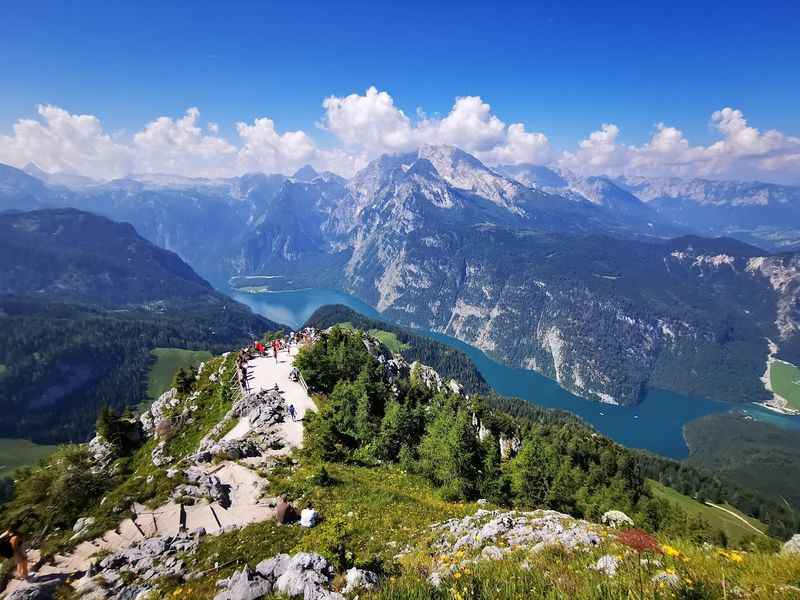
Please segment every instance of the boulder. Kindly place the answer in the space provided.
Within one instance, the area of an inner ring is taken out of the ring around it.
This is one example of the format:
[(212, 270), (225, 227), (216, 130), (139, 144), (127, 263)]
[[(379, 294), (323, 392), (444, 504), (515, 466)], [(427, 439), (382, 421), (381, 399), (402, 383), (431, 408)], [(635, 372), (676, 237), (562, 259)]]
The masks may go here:
[(800, 534), (794, 534), (791, 539), (786, 542), (782, 547), (781, 554), (790, 555), (800, 555)]
[[(474, 514), (458, 519), (453, 519), (431, 526), (432, 530), (440, 535), (434, 543), (435, 553), (453, 558), (475, 554), (478, 560), (494, 560), (503, 556), (508, 548), (517, 547), (536, 552), (552, 546), (559, 546), (571, 551), (588, 550), (598, 545), (602, 539), (596, 531), (598, 526), (549, 509), (529, 512), (478, 509)], [(450, 574), (448, 565), (434, 571), (428, 579), (434, 586)]]
[(186, 479), (189, 483), (176, 486), (172, 494), (173, 499), (184, 497), (188, 497), (196, 499), (206, 499), (219, 503), (223, 508), (227, 508), (231, 506), (230, 493), (231, 489), (230, 485), (223, 483), (217, 476), (210, 474), (194, 466), (190, 466), (185, 472)]
[(320, 591), (324, 590), (324, 586), (328, 585), (333, 577), (333, 571), (330, 564), (323, 556), (313, 553), (298, 553), (292, 557), (286, 566), (285, 571), (275, 580), (274, 591), (290, 596), (301, 596), (315, 598)]
[(151, 453), (151, 459), (154, 466), (160, 467), (172, 462), (174, 458), (166, 454), (165, 444), (163, 441), (158, 443), (154, 448)]
[[(245, 569), (227, 579), (219, 580), (216, 585), (222, 590), (215, 596), (215, 600), (254, 600), (264, 595), (274, 594), (295, 597), (301, 596), (306, 600), (344, 600), (343, 596), (328, 589), (334, 574), (331, 566), (325, 558), (320, 555), (312, 553), (299, 553), (293, 556), (282, 554), (277, 555), (258, 563), (254, 570)], [(361, 579), (365, 582), (377, 581), (377, 577), (367, 571), (362, 578), (353, 579)]]
[(423, 385), (433, 391), (440, 391), (443, 387), (443, 382), (438, 372), (434, 369), (415, 360), (410, 367), (410, 376), (412, 380)]
[(521, 449), (522, 443), (519, 437), (515, 436), (508, 438), (501, 434), (499, 439), (500, 451), (502, 460), (506, 460), (516, 455), (519, 451)]
[(300, 521), (300, 525), (303, 527), (310, 528), (315, 526), (319, 523), (320, 519), (320, 514), (316, 510), (312, 509), (303, 509), (301, 513)]
[(57, 589), (65, 579), (61, 576), (39, 577), (33, 580), (24, 582), (12, 592), (5, 597), (5, 600), (53, 600)]
[(634, 524), (633, 520), (624, 513), (624, 512), (616, 510), (612, 510), (604, 513), (601, 518), (602, 523), (614, 528), (625, 527), (632, 527)]
[(155, 435), (156, 425), (164, 419), (165, 413), (168, 409), (174, 408), (179, 402), (176, 388), (171, 388), (154, 401), (149, 408), (141, 415), (140, 420), (144, 433), (149, 436)]
[(378, 582), (378, 576), (373, 572), (355, 568), (350, 568), (345, 575), (346, 580), (346, 584), (343, 592), (346, 594), (359, 590), (368, 590), (374, 588)]
[(236, 572), (227, 580), (226, 589), (215, 596), (214, 600), (255, 600), (272, 593), (273, 586), (271, 580), (262, 576), (257, 572), (246, 567), (240, 572)]
[(458, 382), (454, 379), (450, 379), (447, 386), (452, 393), (458, 396), (464, 396), (464, 387)]
[(287, 554), (278, 554), (278, 555), (260, 562), (256, 567), (256, 571), (262, 576), (269, 579), (274, 580), (283, 575), (289, 567), (292, 557)]
[(87, 529), (93, 525), (96, 521), (94, 517), (82, 517), (77, 519), (73, 527), (74, 535), (69, 539), (73, 540), (76, 539), (82, 535), (85, 531)]
[(100, 435), (95, 435), (88, 444), (88, 451), (93, 461), (99, 468), (103, 469), (113, 462), (116, 457), (116, 451), (115, 447)]

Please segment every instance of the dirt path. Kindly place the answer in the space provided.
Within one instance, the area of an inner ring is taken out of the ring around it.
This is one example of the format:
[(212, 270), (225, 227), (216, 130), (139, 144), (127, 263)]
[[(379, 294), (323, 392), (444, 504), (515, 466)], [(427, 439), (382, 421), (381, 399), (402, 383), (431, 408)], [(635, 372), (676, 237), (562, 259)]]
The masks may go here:
[(316, 411), (316, 406), (302, 383), (290, 380), (290, 373), (293, 367), (293, 362), (298, 350), (296, 346), (291, 348), (290, 352), (283, 351), (279, 352), (277, 361), (272, 357), (261, 357), (251, 360), (248, 364), (249, 369), (252, 373), (251, 387), (257, 389), (272, 389), (277, 383), (287, 407), (293, 405), (296, 413), (296, 422), (287, 415), (286, 420), (280, 426), (281, 435), (287, 447), (282, 450), (283, 454), (292, 449), (302, 447), (303, 431), (302, 421), (307, 411)]
[[(227, 527), (240, 527), (274, 518), (275, 511), (269, 499), (261, 499), (262, 491), (267, 482), (249, 465), (225, 460), (220, 464), (201, 467), (230, 487), (231, 506), (224, 508), (217, 503), (184, 506), (171, 502), (151, 510), (136, 503), (132, 508), (135, 517), (123, 520), (117, 528), (106, 532), (98, 538), (81, 542), (68, 554), (55, 556), (52, 564), (42, 565), (32, 578), (87, 571), (93, 561), (93, 556), (101, 551), (112, 553), (125, 549), (142, 540), (153, 536), (177, 534), (182, 528), (189, 531), (202, 526), (209, 535), (217, 534)], [(250, 393), (273, 388), (277, 384), (287, 406), (294, 405), (297, 420), (293, 421), (287, 414), (286, 420), (277, 427), (284, 446), (278, 450), (268, 450), (265, 456), (284, 455), (302, 446), (303, 432), (302, 420), (308, 410), (317, 410), (303, 384), (289, 379), (297, 347), (280, 352), (277, 361), (271, 357), (262, 357), (251, 360), (248, 364), (252, 376), (249, 380)], [(244, 416), (224, 438), (237, 439), (246, 437), (250, 431), (249, 419)], [(2, 594), (3, 598), (23, 583), (13, 579)], [(32, 563), (38, 559), (38, 552), (33, 550), (28, 553)]]
[(764, 532), (760, 530), (740, 515), (737, 514), (733, 511), (722, 506), (706, 501), (705, 504), (712, 507), (723, 511), (738, 519), (747, 526), (754, 531), (762, 535), (767, 536)]

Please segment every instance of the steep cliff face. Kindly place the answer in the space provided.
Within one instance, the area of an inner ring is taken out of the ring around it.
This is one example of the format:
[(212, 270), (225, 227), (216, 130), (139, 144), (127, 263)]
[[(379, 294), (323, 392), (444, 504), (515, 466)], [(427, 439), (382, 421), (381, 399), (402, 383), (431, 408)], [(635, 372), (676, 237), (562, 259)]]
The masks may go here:
[(720, 253), (717, 247), (694, 247), (691, 239), (654, 244), (599, 237), (514, 231), (493, 226), (479, 226), (460, 231), (434, 231), (428, 224), (403, 237), (381, 234), (373, 252), (363, 252), (347, 275), (347, 287), (394, 318), (413, 325), (429, 327), (472, 343), (505, 362), (544, 373), (578, 395), (595, 400), (627, 404), (638, 401), (645, 387), (655, 386), (731, 401), (753, 401), (765, 396), (759, 380), (767, 350), (765, 337), (776, 335), (779, 299), (766, 277), (747, 268), (758, 261), (751, 246), (730, 243), (737, 256)]
[(800, 310), (800, 255), (795, 253), (766, 257), (755, 257), (750, 259), (747, 264), (747, 271), (752, 274), (755, 279), (762, 278), (766, 279), (774, 292), (776, 300), (775, 320), (774, 324), (780, 340), (778, 356), (791, 362), (797, 362), (800, 358)]

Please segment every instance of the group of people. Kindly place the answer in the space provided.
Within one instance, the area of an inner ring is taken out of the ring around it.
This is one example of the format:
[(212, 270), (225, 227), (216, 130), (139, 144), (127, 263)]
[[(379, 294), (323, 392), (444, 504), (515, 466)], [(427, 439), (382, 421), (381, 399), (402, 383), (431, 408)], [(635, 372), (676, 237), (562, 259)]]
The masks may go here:
[[(278, 362), (278, 355), (280, 351), (285, 349), (288, 354), (290, 352), (292, 343), (294, 343), (294, 334), (292, 333), (291, 339), (285, 335), (283, 339), (279, 338), (275, 338), (269, 342), (275, 361)], [(267, 356), (268, 354), (267, 346), (259, 340), (254, 343), (254, 349), (260, 356)]]
[[(237, 368), (242, 387), (246, 392), (250, 392), (249, 381), (249, 369), (247, 363), (255, 356), (269, 356), (268, 348), (272, 350), (272, 354), (277, 364), (279, 353), (283, 350), (290, 354), (292, 346), (297, 346), (314, 341), (318, 336), (319, 332), (313, 328), (306, 328), (299, 332), (292, 331), (282, 337), (273, 339), (267, 342), (256, 340), (251, 347), (244, 348), (239, 351), (237, 358)], [(292, 367), (289, 376), (290, 381), (300, 382), (300, 372), (296, 367)], [(287, 408), (287, 412), (292, 421), (298, 421), (295, 407), (290, 403)]]

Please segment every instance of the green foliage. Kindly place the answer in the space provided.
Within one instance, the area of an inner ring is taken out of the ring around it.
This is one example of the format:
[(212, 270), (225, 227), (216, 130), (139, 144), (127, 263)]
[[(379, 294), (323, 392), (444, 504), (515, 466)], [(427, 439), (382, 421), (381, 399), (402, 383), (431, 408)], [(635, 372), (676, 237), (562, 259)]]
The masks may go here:
[(96, 432), (110, 444), (114, 447), (116, 455), (127, 455), (140, 443), (139, 426), (138, 422), (135, 418), (127, 416), (124, 417), (118, 414), (108, 406), (104, 406), (101, 410), (96, 422)]
[[(464, 387), (466, 392), (472, 394), (485, 394), (490, 392), (490, 388), (469, 358), (461, 352), (433, 340), (414, 333), (404, 328), (391, 323), (368, 318), (343, 305), (330, 305), (319, 308), (307, 321), (305, 325), (325, 329), (340, 324), (346, 323), (351, 327), (367, 331), (378, 331), (393, 335), (401, 347), (397, 350), (391, 347), (389, 349), (400, 353), (409, 363), (417, 361), (432, 367), (447, 380), (452, 378), (460, 382)], [(394, 340), (387, 339), (381, 342), (391, 341), (387, 346), (394, 345)]]
[(195, 367), (190, 367), (186, 369), (182, 367), (176, 372), (173, 382), (174, 387), (176, 388), (179, 394), (188, 395), (192, 390), (197, 377)]
[[(699, 461), (689, 464), (621, 447), (596, 433), (575, 416), (563, 411), (548, 409), (517, 399), (490, 393), (482, 397), (473, 396), (471, 401), (485, 428), (498, 436), (512, 437), (525, 428), (537, 427), (550, 445), (554, 443), (558, 457), (569, 456), (569, 466), (558, 462), (556, 474), (561, 473), (553, 493), (558, 493), (560, 506), (572, 513), (598, 517), (607, 509), (642, 511), (646, 502), (643, 478), (647, 476), (677, 489), (682, 493), (719, 502), (728, 502), (747, 514), (771, 525), (770, 534), (785, 538), (800, 527), (797, 515), (789, 506), (775, 501), (769, 490), (752, 491), (743, 477), (740, 484), (714, 475), (700, 467)], [(387, 401), (380, 434), (373, 446), (373, 455), (380, 460), (397, 460), (407, 469), (417, 469), (418, 444), (430, 418), (425, 408), (430, 402), (430, 391), (399, 380), (397, 396)], [(408, 360), (419, 359), (436, 367), (445, 378), (453, 377), (460, 380), (474, 370), (472, 362), (462, 353), (398, 327), (364, 317), (344, 306), (330, 306), (319, 309), (308, 322), (323, 328), (339, 322), (349, 322), (358, 327), (389, 329), (412, 348), (402, 353)], [(323, 424), (322, 428), (332, 434), (327, 439), (328, 447), (337, 450), (328, 456), (333, 460), (341, 460), (352, 453), (331, 429)], [(501, 478), (484, 476), (483, 485), (498, 484), (500, 497), (510, 501), (510, 472), (504, 467)], [(773, 477), (785, 472), (771, 468), (760, 477)], [(784, 486), (800, 481), (799, 477), (783, 481)], [(480, 494), (491, 499), (491, 486)], [(425, 348), (425, 357), (411, 354)], [(720, 432), (722, 439), (737, 439)], [(627, 457), (619, 464), (621, 455)]]
[(90, 506), (99, 504), (101, 497), (111, 486), (111, 479), (105, 474), (94, 473), (91, 468), (92, 464), (84, 446), (64, 446), (52, 454), (43, 468), (25, 469), (18, 474), (15, 497), (10, 503), (3, 505), (0, 514), (0, 522), (4, 528), (9, 527), (20, 531), (27, 537), (39, 535), (46, 530), (61, 528), (71, 529), (76, 519)]
[(419, 471), (442, 490), (445, 498), (452, 500), (472, 499), (476, 497), (481, 478), (482, 450), (473, 427), (471, 417), (464, 406), (453, 406), (446, 402), (437, 409), (428, 426), (419, 446)]
[(551, 481), (555, 471), (556, 458), (551, 447), (545, 445), (540, 436), (530, 435), (523, 442), (521, 450), (511, 465), (511, 484), (514, 495), (529, 507), (538, 508), (545, 505)]
[(369, 353), (363, 343), (361, 332), (349, 331), (335, 326), (328, 335), (324, 336), (319, 342), (304, 348), (298, 353), (294, 363), (301, 371), (307, 384), (311, 390), (329, 395), (340, 381), (352, 382), (356, 379), (364, 367), (376, 361)]
[[(654, 529), (665, 529), (674, 535), (687, 535), (696, 541), (702, 535), (698, 532), (688, 531), (688, 525), (696, 525), (701, 521), (707, 522), (705, 529), (709, 536), (712, 530), (723, 532), (727, 541), (735, 546), (747, 546), (753, 543), (768, 542), (769, 538), (765, 534), (767, 527), (763, 524), (740, 513), (731, 507), (712, 507), (680, 493), (651, 479), (648, 483), (655, 498), (665, 502), (652, 502), (646, 513), (647, 522), (652, 524)], [(673, 514), (672, 508), (677, 506), (686, 516), (694, 519), (686, 522), (687, 527), (682, 527), (682, 523)], [(734, 513), (725, 512), (724, 508)]]
[(780, 361), (774, 361), (771, 366), (769, 375), (772, 388), (776, 393), (786, 399), (792, 409), (800, 410), (800, 368), (794, 365)]
[(0, 438), (0, 478), (7, 476), (11, 476), (15, 471), (21, 467), (34, 465), (52, 453), (57, 446), (36, 444), (24, 439)]
[[(483, 496), (497, 503), (512, 503), (527, 507), (551, 506), (578, 515), (597, 516), (612, 508), (634, 511), (648, 494), (632, 453), (591, 431), (575, 419), (533, 410), (522, 417), (514, 417), (493, 407), (492, 399), (466, 398), (429, 389), (415, 376), (389, 383), (379, 362), (366, 351), (360, 331), (336, 327), (314, 345), (301, 351), (297, 362), (306, 380), (322, 393), (317, 414), (306, 417), (304, 446), (308, 455), (324, 461), (360, 462), (368, 465), (377, 460), (398, 462), (405, 468), (419, 473), (440, 489), (445, 498), (467, 500)], [(518, 457), (505, 463), (500, 459), (499, 436), (509, 439), (528, 431)], [(479, 418), (490, 434), (482, 443), (479, 439), (476, 423)]]

